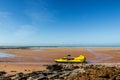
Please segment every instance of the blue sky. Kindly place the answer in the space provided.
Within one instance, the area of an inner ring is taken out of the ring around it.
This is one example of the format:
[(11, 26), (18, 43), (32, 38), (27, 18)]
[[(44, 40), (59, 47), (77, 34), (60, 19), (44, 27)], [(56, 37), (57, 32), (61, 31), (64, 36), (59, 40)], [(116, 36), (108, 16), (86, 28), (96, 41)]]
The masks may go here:
[(60, 45), (71, 44), (90, 45), (120, 45), (120, 1), (118, 0), (0, 0), (0, 45)]

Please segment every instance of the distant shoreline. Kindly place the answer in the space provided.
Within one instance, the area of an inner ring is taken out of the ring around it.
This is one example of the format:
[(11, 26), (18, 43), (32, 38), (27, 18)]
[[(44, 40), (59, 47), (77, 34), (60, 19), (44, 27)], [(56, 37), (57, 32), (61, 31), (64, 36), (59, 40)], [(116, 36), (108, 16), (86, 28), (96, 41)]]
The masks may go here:
[(37, 49), (44, 48), (120, 48), (120, 46), (0, 46), (0, 49), (34, 49), (39, 48)]

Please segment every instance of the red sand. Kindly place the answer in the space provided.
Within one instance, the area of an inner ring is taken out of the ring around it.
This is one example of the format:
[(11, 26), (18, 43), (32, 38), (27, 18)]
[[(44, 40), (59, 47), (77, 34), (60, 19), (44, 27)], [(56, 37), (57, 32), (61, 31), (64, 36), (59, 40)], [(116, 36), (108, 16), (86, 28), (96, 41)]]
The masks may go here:
[[(1, 63), (0, 66), (0, 71), (4, 71), (11, 72), (9, 71), (25, 72), (25, 73), (28, 72), (36, 70), (44, 70), (45, 68), (45, 66), (40, 65), (46, 63), (46, 64), (53, 63), (54, 63), (54, 59), (63, 57), (69, 54), (73, 56), (79, 56), (81, 54), (85, 56), (86, 56), (88, 63), (89, 61), (92, 62), (96, 62), (94, 61), (101, 63), (109, 63), (107, 62), (116, 63), (120, 63), (120, 48), (92, 48), (91, 50), (100, 55), (104, 56), (103, 58), (98, 56), (99, 57), (95, 57), (97, 56), (91, 53), (87, 50), (84, 48), (48, 48), (39, 50), (31, 49), (0, 49), (0, 52), (4, 52), (16, 55), (16, 57), (12, 58), (0, 58)], [(111, 56), (113, 57), (108, 58), (106, 57)]]

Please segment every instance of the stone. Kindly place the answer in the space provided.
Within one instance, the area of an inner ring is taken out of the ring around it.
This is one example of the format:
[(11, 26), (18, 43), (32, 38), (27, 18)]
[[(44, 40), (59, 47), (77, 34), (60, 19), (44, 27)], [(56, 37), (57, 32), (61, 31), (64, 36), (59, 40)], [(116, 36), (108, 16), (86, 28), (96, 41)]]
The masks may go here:
[(0, 76), (2, 76), (7, 73), (4, 71), (0, 71)]
[(63, 67), (61, 65), (53, 64), (55, 65), (51, 65), (47, 66), (47, 70), (48, 69), (51, 71), (58, 71), (62, 69)]
[(64, 77), (69, 76), (71, 72), (69, 71), (67, 72), (66, 72), (58, 77), (60, 77), (60, 78)]
[(116, 76), (116, 80), (120, 80), (120, 76)]
[(19, 73), (18, 74), (17, 72), (16, 77), (22, 77), (23, 75), (23, 73), (21, 72)]
[(13, 80), (9, 77), (8, 77), (0, 76), (0, 80)]
[(20, 77), (15, 80), (27, 80), (27, 77)]

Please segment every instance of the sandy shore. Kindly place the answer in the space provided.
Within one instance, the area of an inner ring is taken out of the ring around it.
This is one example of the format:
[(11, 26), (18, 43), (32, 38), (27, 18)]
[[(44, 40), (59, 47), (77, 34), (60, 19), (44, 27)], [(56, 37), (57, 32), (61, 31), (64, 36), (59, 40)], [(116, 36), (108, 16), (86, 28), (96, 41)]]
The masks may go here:
[(0, 66), (0, 71), (4, 71), (8, 73), (6, 74), (9, 75), (21, 72), (26, 73), (32, 73), (30, 72), (35, 71), (46, 70), (46, 66), (30, 65), (19, 64), (21, 65), (17, 64), (7, 63), (1, 63)]
[(63, 57), (69, 54), (73, 56), (79, 56), (81, 54), (85, 56), (86, 56), (88, 62), (91, 63), (120, 63), (120, 48), (47, 48), (45, 49), (0, 49), (0, 52), (3, 52), (15, 55), (15, 57), (7, 58), (5, 58), (1, 57), (0, 60), (1, 64), (0, 62), (0, 71), (5, 71), (11, 74), (12, 73), (16, 71), (17, 72), (21, 72), (28, 73), (32, 71), (39, 70), (43, 70), (47, 67), (41, 65), (52, 64), (54, 63), (54, 59)]

